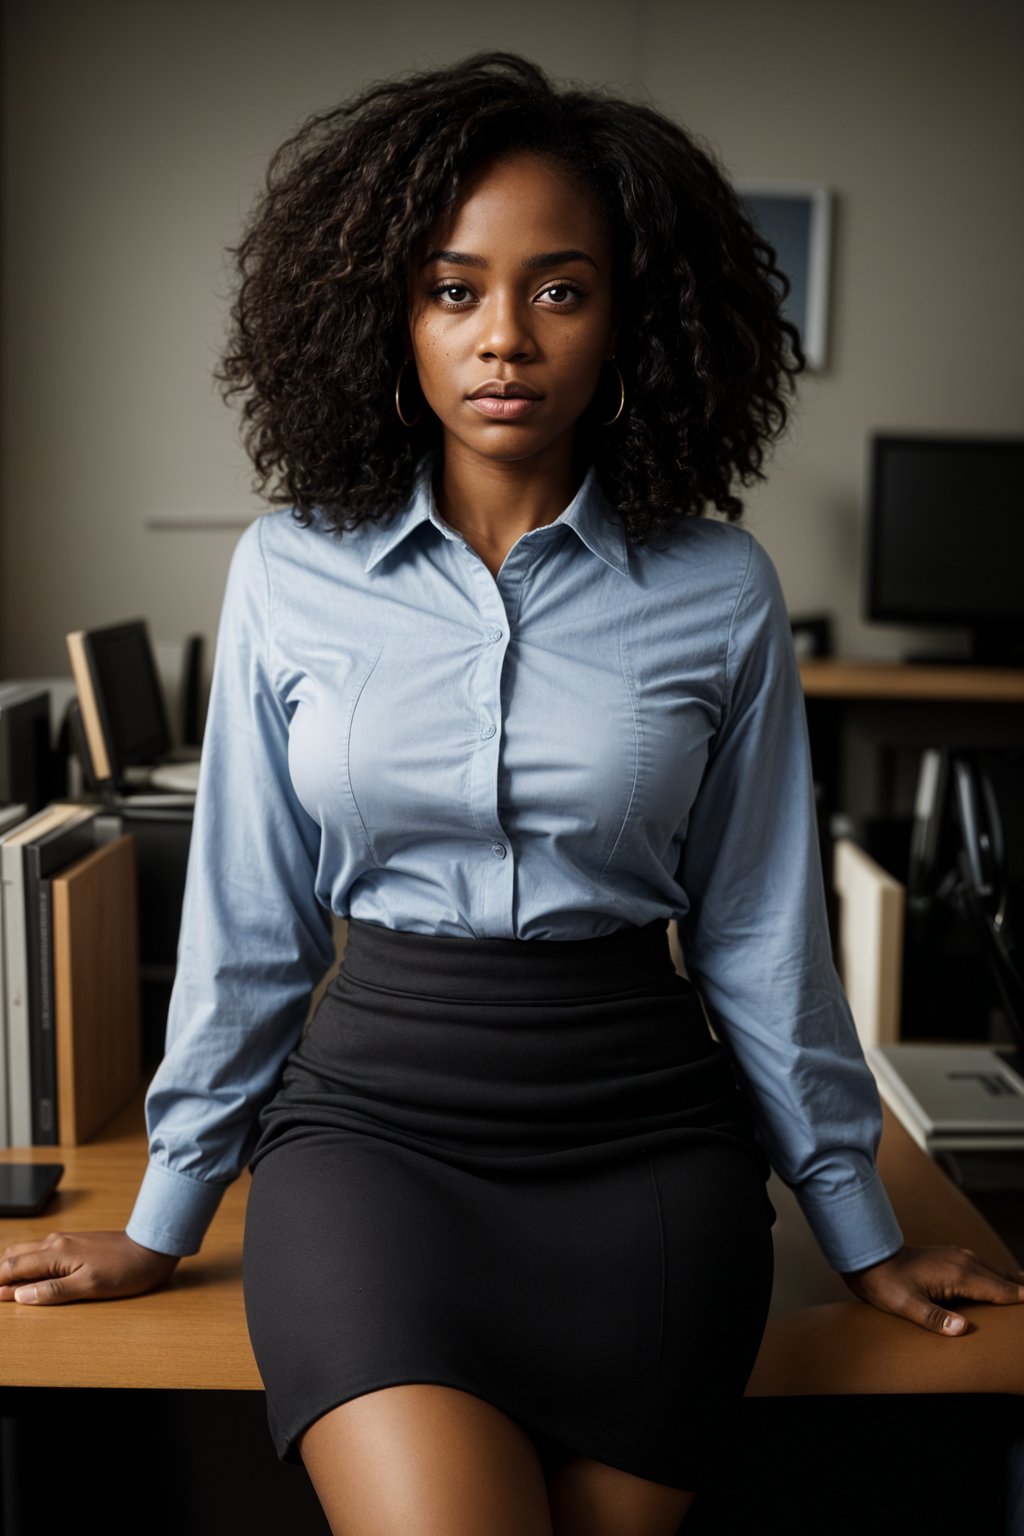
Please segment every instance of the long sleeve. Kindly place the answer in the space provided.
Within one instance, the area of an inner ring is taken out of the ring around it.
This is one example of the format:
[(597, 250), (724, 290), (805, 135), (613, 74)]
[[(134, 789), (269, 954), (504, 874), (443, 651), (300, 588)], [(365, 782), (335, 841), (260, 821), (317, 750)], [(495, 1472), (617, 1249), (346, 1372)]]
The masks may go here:
[(270, 590), (260, 518), (244, 532), (233, 552), (220, 619), (194, 815), (164, 1055), (145, 1098), (150, 1160), (126, 1230), (131, 1239), (159, 1251), (181, 1255), (197, 1252), (225, 1189), (240, 1173), (256, 1140), (258, 1110), (272, 1092), (287, 1054), (301, 1034), (312, 990), (333, 961), (332, 916), (315, 891), (320, 829), (296, 796), (288, 768), (288, 711), (275, 690), (269, 653)]
[(902, 1234), (874, 1162), (883, 1124), (880, 1101), (832, 958), (824, 894), (804, 702), (785, 604), (775, 568), (762, 546), (750, 535), (746, 567), (728, 635), (722, 715), (689, 819), (678, 879), (691, 904), (678, 923), (686, 968), (719, 1038), (726, 1044), (749, 1095), (759, 1138), (779, 1176), (792, 1188), (827, 1260), (838, 1272), (857, 1269), (887, 1257), (901, 1246)]

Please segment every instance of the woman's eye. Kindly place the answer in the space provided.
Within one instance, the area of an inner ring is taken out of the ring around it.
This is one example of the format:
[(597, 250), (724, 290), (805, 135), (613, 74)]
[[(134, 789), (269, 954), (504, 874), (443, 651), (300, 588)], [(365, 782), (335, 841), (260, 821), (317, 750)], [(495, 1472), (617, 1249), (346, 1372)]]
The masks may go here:
[(582, 290), (570, 284), (562, 283), (549, 286), (543, 291), (548, 294), (561, 293), (568, 295), (569, 302), (564, 301), (557, 303), (556, 307), (562, 307), (566, 308), (575, 307), (576, 303), (584, 296)]
[[(432, 296), (439, 297), (443, 295), (447, 295), (453, 292), (465, 291), (465, 284), (455, 283), (445, 283), (436, 288), (431, 290)], [(464, 305), (458, 304), (453, 304), (449, 307), (464, 307)]]
[[(553, 300), (553, 307), (570, 309), (576, 307), (585, 296), (584, 291), (571, 283), (559, 283), (546, 286), (541, 292), (546, 295), (564, 295), (564, 297)], [(466, 294), (469, 290), (464, 283), (449, 282), (441, 284), (430, 290), (431, 296), (439, 299), (443, 306), (451, 309), (467, 307), (466, 303), (457, 298), (453, 299), (452, 295)]]

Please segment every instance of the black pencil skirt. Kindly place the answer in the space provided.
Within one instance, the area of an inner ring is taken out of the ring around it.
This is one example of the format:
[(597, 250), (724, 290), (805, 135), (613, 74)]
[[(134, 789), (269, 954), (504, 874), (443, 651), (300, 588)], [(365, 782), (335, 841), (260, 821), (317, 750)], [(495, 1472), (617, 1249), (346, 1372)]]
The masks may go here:
[(695, 989), (673, 968), (665, 922), (578, 941), (469, 939), (408, 933), (351, 920), (343, 963), (260, 1114), (244, 1236), (244, 1297), (251, 1342), (266, 1391), (269, 1428), (280, 1460), (301, 1464), (296, 1438), (324, 1412), (365, 1392), (408, 1382), (445, 1384), (488, 1400), (528, 1430), (547, 1470), (580, 1453), (658, 1483), (693, 1490), (713, 1481), (762, 1338), (772, 1288), (774, 1211), (765, 1186), (770, 1170), (727, 1051), (710, 1033)]

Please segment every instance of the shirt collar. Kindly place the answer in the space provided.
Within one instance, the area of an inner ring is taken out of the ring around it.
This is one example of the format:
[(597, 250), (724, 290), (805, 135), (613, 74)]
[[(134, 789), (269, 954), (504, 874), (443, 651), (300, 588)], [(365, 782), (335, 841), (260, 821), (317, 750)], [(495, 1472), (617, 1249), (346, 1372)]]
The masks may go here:
[(571, 527), (589, 550), (627, 578), (630, 572), (626, 535), (622, 523), (600, 485), (595, 465), (592, 461), (576, 495), (557, 520)]
[[(574, 498), (554, 522), (570, 527), (589, 550), (623, 575), (630, 575), (627, 543), (624, 529), (598, 482), (595, 464), (591, 463)], [(408, 499), (373, 542), (365, 563), (367, 573), (401, 544), (424, 522), (430, 520), (445, 537), (453, 537), (453, 532), (441, 518), (435, 503), (432, 479), (438, 456), (435, 451), (424, 455), (417, 465), (412, 492)]]
[(402, 543), (422, 523), (436, 513), (432, 485), (432, 474), (435, 462), (435, 455), (428, 453), (421, 458), (416, 469), (413, 487), (410, 497), (373, 540), (365, 564), (365, 569), (368, 573), (383, 559)]

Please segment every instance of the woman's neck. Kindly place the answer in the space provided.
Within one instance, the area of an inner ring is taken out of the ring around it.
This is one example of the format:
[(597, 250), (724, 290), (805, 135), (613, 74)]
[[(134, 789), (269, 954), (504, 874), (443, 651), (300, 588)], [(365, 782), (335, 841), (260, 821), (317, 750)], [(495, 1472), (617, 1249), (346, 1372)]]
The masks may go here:
[(539, 465), (536, 460), (512, 462), (469, 458), (448, 451), (434, 477), (434, 496), (440, 516), (482, 554), (502, 557), (523, 534), (555, 521), (576, 496), (585, 473), (569, 454)]

